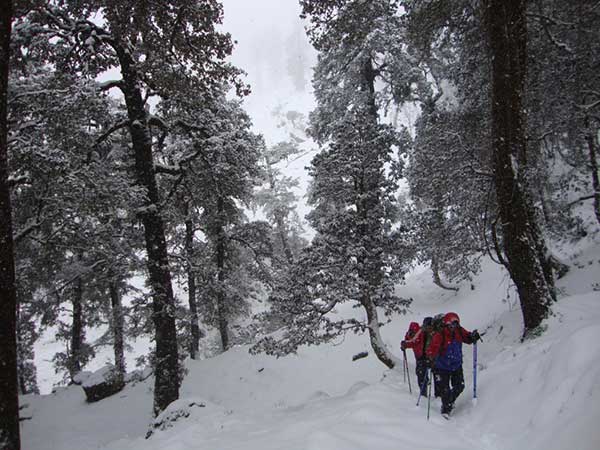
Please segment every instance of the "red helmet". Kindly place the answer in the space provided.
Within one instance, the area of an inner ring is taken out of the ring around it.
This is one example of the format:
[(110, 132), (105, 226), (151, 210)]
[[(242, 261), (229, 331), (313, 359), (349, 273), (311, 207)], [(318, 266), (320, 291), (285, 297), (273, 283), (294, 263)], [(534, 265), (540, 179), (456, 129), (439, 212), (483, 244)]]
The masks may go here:
[(448, 312), (450, 313), (445, 314), (443, 318), (443, 323), (447, 325), (449, 325), (453, 322), (458, 322), (456, 323), (460, 324), (460, 320), (458, 315), (457, 314), (453, 312)]

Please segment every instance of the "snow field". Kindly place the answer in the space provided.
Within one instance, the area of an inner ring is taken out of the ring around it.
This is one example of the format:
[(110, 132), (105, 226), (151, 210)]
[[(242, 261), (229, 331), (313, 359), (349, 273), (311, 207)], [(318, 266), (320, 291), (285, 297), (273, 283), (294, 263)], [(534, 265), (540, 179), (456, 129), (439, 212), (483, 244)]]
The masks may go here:
[[(466, 389), (458, 399), (450, 422), (441, 417), (439, 399), (432, 400), (430, 421), (426, 420), (427, 402), (424, 398), (416, 408), (417, 393), (412, 352), (408, 352), (413, 395), (403, 381), (402, 368), (390, 371), (374, 358), (366, 336), (349, 335), (335, 344), (301, 348), (298, 354), (278, 359), (264, 355), (251, 356), (243, 345), (209, 360), (187, 362), (189, 371), (181, 390), (181, 400), (168, 409), (185, 413), (169, 428), (155, 431), (149, 439), (144, 439), (150, 421), (152, 379), (127, 387), (122, 393), (95, 404), (86, 404), (81, 387), (62, 388), (50, 396), (27, 396), (22, 400), (31, 419), (22, 422), (24, 450), (159, 450), (280, 450), (384, 450), (391, 449), (432, 450), (599, 450), (600, 388), (600, 292), (592, 290), (598, 276), (600, 245), (581, 252), (577, 258), (580, 269), (575, 269), (558, 283), (563, 293), (542, 337), (520, 343), (521, 317), (506, 275), (499, 267), (487, 261), (472, 286), (465, 282), (458, 293), (443, 291), (433, 285), (428, 271), (422, 268), (415, 271), (399, 289), (400, 294), (414, 299), (408, 315), (396, 317), (382, 329), (383, 340), (399, 356), (399, 343), (411, 321), (421, 321), (424, 316), (452, 310), (459, 314), (464, 328), (487, 331), (478, 347), (478, 403), (472, 403), (472, 346), (463, 346)], [(367, 349), (369, 357), (352, 362), (351, 356)], [(193, 402), (206, 406), (188, 406)]]

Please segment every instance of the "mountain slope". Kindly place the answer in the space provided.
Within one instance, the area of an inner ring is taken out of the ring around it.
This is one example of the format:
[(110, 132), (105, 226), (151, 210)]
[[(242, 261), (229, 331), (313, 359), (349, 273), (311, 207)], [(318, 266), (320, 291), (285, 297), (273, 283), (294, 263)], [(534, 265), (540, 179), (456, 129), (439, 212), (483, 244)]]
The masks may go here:
[(479, 344), (478, 403), (472, 404), (472, 347), (464, 346), (464, 366), (467, 388), (458, 400), (450, 422), (441, 418), (439, 399), (431, 402), (431, 420), (426, 420), (427, 406), (426, 398), (416, 407), (414, 357), (409, 355), (412, 396), (403, 378), (402, 369), (389, 371), (372, 355), (352, 363), (352, 354), (369, 349), (367, 336), (350, 335), (335, 345), (302, 348), (297, 355), (277, 359), (263, 355), (249, 356), (246, 347), (237, 347), (211, 360), (188, 361), (189, 372), (182, 387), (182, 398), (164, 414), (181, 415), (176, 421), (165, 421), (164, 429), (157, 428), (149, 439), (144, 439), (150, 420), (151, 380), (127, 387), (121, 394), (89, 406), (80, 387), (64, 388), (49, 396), (28, 396), (21, 401), (29, 404), (24, 413), (33, 417), (23, 423), (24, 450), (58, 449), (65, 450), (105, 448), (114, 450), (185, 449), (229, 450), (308, 449), (322, 450), (381, 449), (525, 449), (554, 450), (573, 448), (580, 450), (597, 450), (600, 430), (596, 425), (600, 417), (600, 346), (596, 345), (600, 330), (600, 292), (593, 290), (600, 267), (600, 246), (592, 245), (572, 259), (573, 270), (559, 282), (562, 294), (542, 336), (524, 343), (518, 342), (522, 324), (515, 294), (504, 271), (489, 261), (484, 264), (482, 273), (470, 284), (463, 285), (458, 293), (442, 291), (433, 285), (428, 270), (414, 271), (398, 292), (414, 299), (410, 312), (383, 328), (384, 341), (396, 353), (409, 322), (438, 312), (457, 311), (465, 328), (486, 331), (484, 342)]

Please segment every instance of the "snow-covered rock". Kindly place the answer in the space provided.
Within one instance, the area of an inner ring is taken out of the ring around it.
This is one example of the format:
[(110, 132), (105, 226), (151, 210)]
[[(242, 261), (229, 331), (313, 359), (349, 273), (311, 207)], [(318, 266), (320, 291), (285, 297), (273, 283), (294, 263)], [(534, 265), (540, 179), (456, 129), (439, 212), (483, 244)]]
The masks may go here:
[(150, 437), (157, 431), (162, 431), (174, 427), (179, 420), (189, 418), (196, 409), (201, 408), (205, 408), (206, 404), (202, 400), (190, 399), (180, 399), (173, 402), (160, 414), (153, 421), (146, 435), (146, 439)]
[(93, 372), (89, 371), (82, 371), (78, 373), (72, 378), (72, 380), (73, 384), (78, 385), (82, 385), (89, 377), (93, 375)]
[(122, 390), (124, 383), (116, 378), (114, 372), (114, 366), (108, 364), (85, 378), (81, 385), (85, 393), (87, 402), (90, 403), (98, 401), (108, 397)]

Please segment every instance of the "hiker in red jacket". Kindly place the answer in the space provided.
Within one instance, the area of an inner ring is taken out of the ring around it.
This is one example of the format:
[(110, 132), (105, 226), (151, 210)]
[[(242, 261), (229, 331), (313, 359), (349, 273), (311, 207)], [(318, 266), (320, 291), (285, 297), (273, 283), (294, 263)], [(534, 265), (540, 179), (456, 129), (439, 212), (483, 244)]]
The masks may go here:
[(450, 312), (444, 316), (441, 330), (435, 331), (431, 337), (431, 341), (425, 352), (428, 363), (433, 370), (435, 381), (442, 399), (442, 416), (447, 417), (450, 413), (456, 400), (465, 387), (462, 365), (462, 343), (472, 344), (480, 338), (477, 330), (470, 332), (460, 326), (460, 319), (456, 313)]
[(405, 337), (405, 340), (401, 342), (401, 349), (412, 348), (415, 356), (416, 364), (416, 374), (422, 396), (427, 396), (427, 382), (426, 378), (427, 364), (427, 360), (425, 354), (425, 348), (431, 332), (432, 318), (427, 316), (423, 321), (423, 326), (421, 327), (415, 322), (411, 323)]

